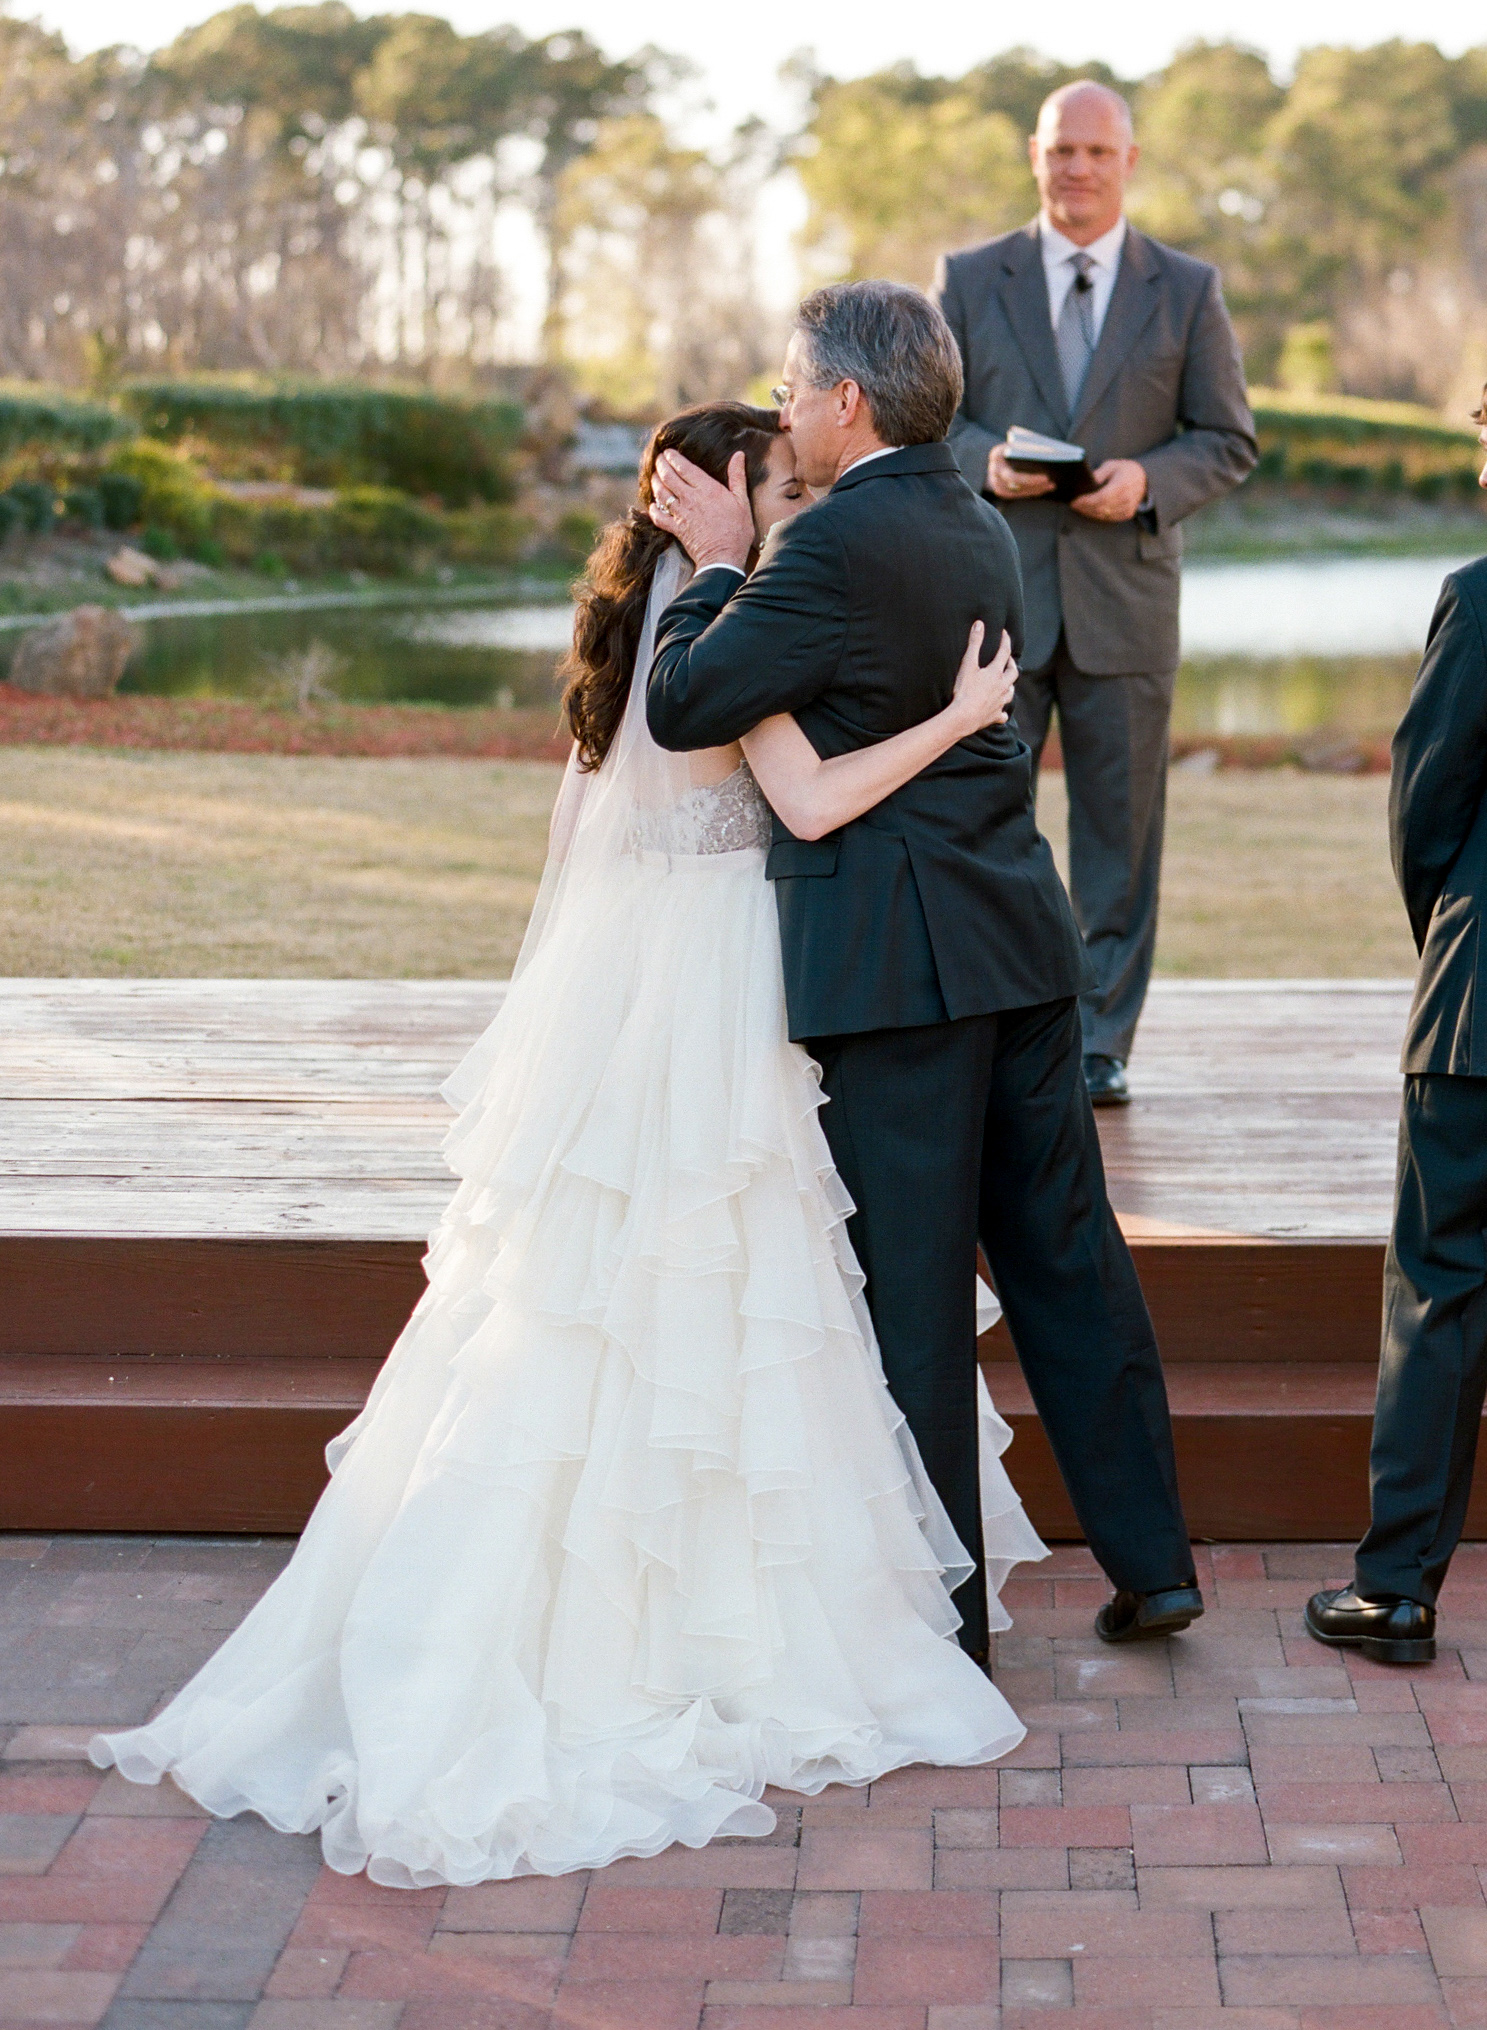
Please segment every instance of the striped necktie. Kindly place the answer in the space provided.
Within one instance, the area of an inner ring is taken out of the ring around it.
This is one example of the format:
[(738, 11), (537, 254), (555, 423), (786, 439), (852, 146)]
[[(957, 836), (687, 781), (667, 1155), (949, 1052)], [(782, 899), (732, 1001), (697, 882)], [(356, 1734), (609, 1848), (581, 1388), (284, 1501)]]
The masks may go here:
[(1065, 295), (1055, 333), (1056, 346), (1066, 393), (1071, 421), (1075, 415), (1095, 346), (1093, 285), (1088, 277), (1095, 261), (1081, 249), (1069, 257), (1068, 265), (1075, 270), (1074, 278)]

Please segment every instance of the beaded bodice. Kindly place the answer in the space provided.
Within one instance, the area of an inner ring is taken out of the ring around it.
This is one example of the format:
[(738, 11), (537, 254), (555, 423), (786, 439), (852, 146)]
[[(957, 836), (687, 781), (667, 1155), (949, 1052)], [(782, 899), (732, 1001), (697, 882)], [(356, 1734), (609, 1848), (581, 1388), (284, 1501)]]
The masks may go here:
[(684, 855), (716, 855), (745, 849), (767, 847), (771, 833), (771, 811), (747, 763), (743, 762), (723, 781), (691, 789), (675, 805), (662, 812), (638, 811), (634, 829), (635, 844), (642, 850)]

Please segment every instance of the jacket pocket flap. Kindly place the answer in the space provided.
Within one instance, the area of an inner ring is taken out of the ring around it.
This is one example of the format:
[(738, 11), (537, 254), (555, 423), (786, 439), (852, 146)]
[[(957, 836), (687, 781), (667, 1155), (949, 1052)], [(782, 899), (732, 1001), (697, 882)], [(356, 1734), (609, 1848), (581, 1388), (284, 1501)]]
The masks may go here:
[(1138, 537), (1138, 549), (1140, 558), (1144, 561), (1158, 561), (1180, 557), (1184, 549), (1182, 529), (1178, 524), (1155, 532), (1140, 531)]
[(840, 844), (839, 836), (829, 836), (812, 842), (788, 837), (776, 840), (770, 848), (766, 864), (766, 878), (773, 880), (781, 878), (831, 876), (835, 874)]

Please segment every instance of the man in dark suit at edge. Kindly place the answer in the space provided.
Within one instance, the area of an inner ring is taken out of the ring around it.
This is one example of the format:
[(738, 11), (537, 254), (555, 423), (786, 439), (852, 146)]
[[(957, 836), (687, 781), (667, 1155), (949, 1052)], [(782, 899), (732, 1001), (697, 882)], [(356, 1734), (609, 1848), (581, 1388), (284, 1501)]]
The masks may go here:
[[(956, 1591), (963, 1647), (984, 1658), (988, 1639), (977, 1468), (974, 1261), (978, 1237), (989, 1259), (1019, 1357), (1086, 1537), (1117, 1589), (1095, 1624), (1103, 1640), (1121, 1642), (1176, 1633), (1203, 1611), (1177, 1492), (1169, 1412), (1155, 1338), (1129, 1252), (1111, 1210), (1081, 1062), (1078, 995), (1091, 975), (1065, 894), (1033, 813), (1031, 755), (1009, 726), (964, 741), (864, 817), (817, 841), (794, 838), (777, 819), (766, 871), (776, 890), (790, 1031), (822, 1065), (827, 1140), (857, 1211), (850, 1225), (890, 1386), (977, 1574)], [(971, 621), (1020, 636), (1021, 597), (1015, 552), (1003, 518), (966, 486), (944, 437), (961, 395), (960, 358), (942, 316), (917, 290), (870, 281), (818, 291), (801, 305), (779, 396), (801, 480), (822, 498), (776, 530), (753, 577), (743, 576), (754, 533), (740, 459), (732, 493), (669, 452), (658, 465), (653, 518), (684, 542), (698, 574), (661, 616), (647, 702), (650, 731), (673, 751), (720, 746), (788, 710), (823, 756), (854, 750), (927, 718), (947, 701)]]
[[(1410, 702), (1394, 738), (1390, 806), (1391, 855), (1421, 961), (1401, 1059), (1404, 1076), (1394, 1223), (1385, 1263), (1383, 1332), (1370, 1466), (1371, 1526), (1356, 1552), (1354, 1586), (1314, 1595), (1306, 1609), (1307, 1628), (1321, 1643), (1360, 1649), (1377, 1662), (1423, 1663), (1435, 1656), (1436, 1600), (1465, 1523), (1487, 1382), (1487, 840), (1487, 556), (1446, 577)], [(1487, 449), (1486, 388), (1475, 419)]]
[[(1258, 455), (1239, 353), (1215, 269), (1138, 233), (1123, 217), (1124, 186), (1138, 156), (1126, 102), (1109, 88), (1086, 81), (1061, 88), (1045, 101), (1028, 147), (1042, 206), (1034, 223), (942, 260), (934, 288), (965, 363), (965, 394), (949, 438), (966, 479), (1005, 511), (1020, 551), (1027, 606), (1027, 640), (1013, 717), (1038, 757), (1057, 708), (1069, 804), (1070, 893), (1098, 978), (1082, 1003), (1086, 1079), (1095, 1104), (1124, 1104), (1129, 1097), (1125, 1068), (1150, 977), (1156, 934), (1170, 715), (1177, 664), (1181, 519), (1240, 483)], [(1011, 468), (1001, 446), (1013, 424), (1083, 445), (1100, 486), (1067, 506), (1050, 499), (1052, 480)]]

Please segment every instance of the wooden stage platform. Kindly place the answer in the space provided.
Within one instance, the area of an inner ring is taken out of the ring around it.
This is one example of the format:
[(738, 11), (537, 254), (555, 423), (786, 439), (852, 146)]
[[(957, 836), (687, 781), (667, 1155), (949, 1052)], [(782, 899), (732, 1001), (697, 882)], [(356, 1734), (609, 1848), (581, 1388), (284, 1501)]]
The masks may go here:
[[(498, 985), (451, 982), (108, 982), (0, 981), (0, 1527), (284, 1531), (299, 1526), (323, 1481), (321, 1446), (355, 1411), (421, 1288), (423, 1240), (452, 1188), (438, 1151), (447, 1118), (436, 1087), (499, 1004)], [(1134, 1105), (1100, 1119), (1113, 1199), (1134, 1249), (1168, 1366), (1185, 1496), (1195, 1535), (1216, 1538), (1340, 1538), (1366, 1517), (1366, 1464), (1399, 1087), (1395, 1061), (1409, 997), (1406, 983), (1166, 982), (1154, 988), (1133, 1067)], [(982, 1344), (994, 1395), (1019, 1435), (1008, 1461), (1039, 1525), (1056, 1537), (1075, 1532), (1003, 1327)]]

